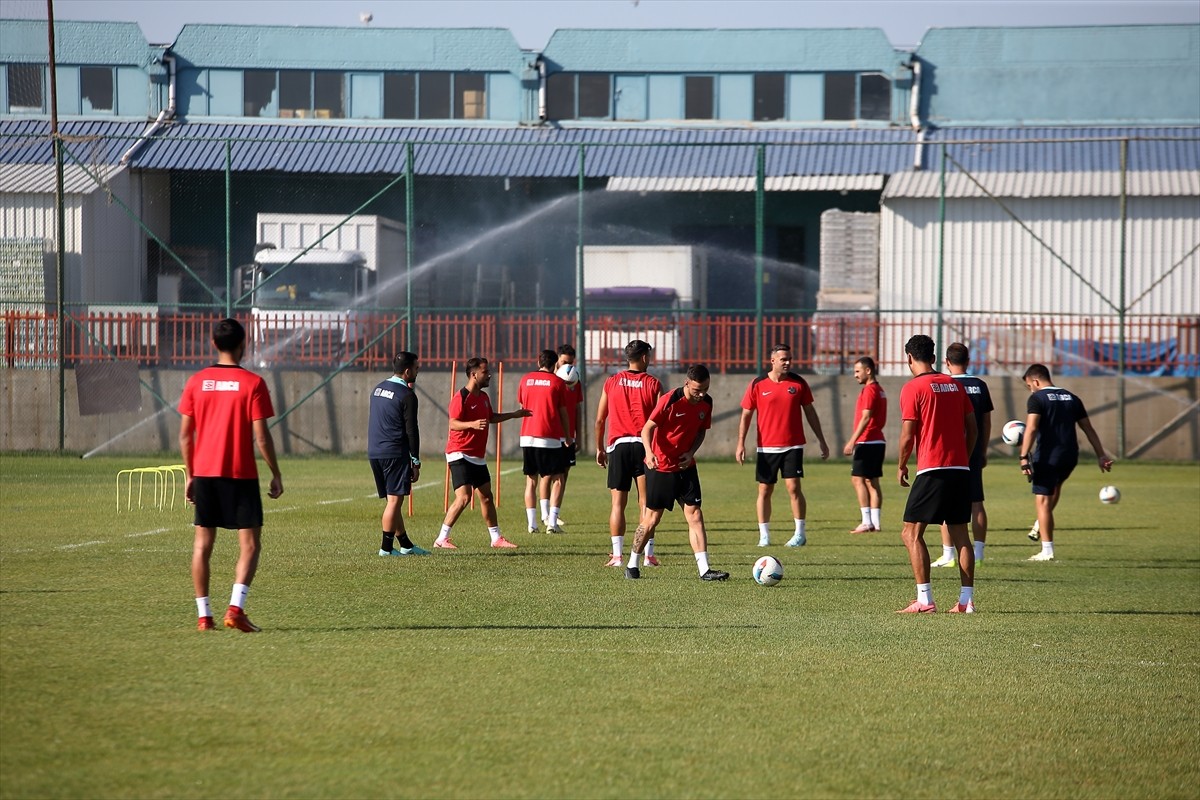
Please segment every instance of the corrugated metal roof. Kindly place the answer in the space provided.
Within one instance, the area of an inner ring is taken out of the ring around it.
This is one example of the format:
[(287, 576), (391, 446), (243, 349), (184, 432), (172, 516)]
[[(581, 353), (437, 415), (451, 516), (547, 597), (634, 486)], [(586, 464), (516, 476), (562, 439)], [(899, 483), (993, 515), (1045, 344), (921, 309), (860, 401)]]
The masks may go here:
[(1120, 171), (1120, 139), (1128, 139), (1127, 169), (1138, 171), (1200, 170), (1200, 127), (1130, 127), (944, 128), (929, 132), (926, 137), (925, 163), (930, 171), (937, 171), (942, 143), (947, 143), (947, 153), (969, 171), (1013, 172)]
[[(109, 120), (73, 120), (60, 122), (60, 131), (66, 144), (65, 163), (74, 162), (116, 164), (124, 153), (147, 127), (147, 123)], [(0, 120), (0, 163), (48, 164), (53, 162), (53, 150), (51, 145), (49, 120), (36, 119)]]
[[(756, 179), (751, 176), (731, 177), (613, 177), (609, 179), (606, 187), (608, 191), (647, 192), (752, 192), (756, 189)], [(815, 176), (787, 176), (767, 177), (764, 181), (764, 191), (878, 191), (884, 186), (884, 175), (819, 175)]]
[[(0, 191), (7, 193), (45, 193), (52, 194), (56, 192), (56, 170), (53, 164), (8, 164), (0, 163)], [(90, 194), (99, 189), (116, 175), (122, 171), (124, 167), (115, 168), (105, 165), (89, 166), (86, 170), (78, 165), (64, 165), (64, 193), (69, 194)]]
[[(979, 172), (971, 173), (977, 184), (961, 172), (948, 173), (946, 177), (946, 196), (950, 198), (980, 198), (986, 196), (980, 185), (994, 196), (1006, 198), (1077, 197), (1120, 197), (1120, 172)], [(1162, 197), (1200, 196), (1200, 170), (1174, 171), (1129, 171), (1126, 176), (1126, 196)], [(883, 194), (883, 199), (898, 198), (914, 198), (931, 199), (941, 196), (939, 172), (910, 172), (892, 175)]]

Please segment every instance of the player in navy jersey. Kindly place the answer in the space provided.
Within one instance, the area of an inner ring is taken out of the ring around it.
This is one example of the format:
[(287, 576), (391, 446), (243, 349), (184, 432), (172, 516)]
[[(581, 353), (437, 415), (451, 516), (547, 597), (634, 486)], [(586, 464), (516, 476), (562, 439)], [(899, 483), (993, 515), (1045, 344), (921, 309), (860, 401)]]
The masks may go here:
[(419, 371), (418, 356), (403, 350), (393, 358), (393, 375), (374, 387), (369, 402), (368, 439), (367, 454), (375, 480), (378, 496), (387, 500), (381, 520), (382, 536), (379, 556), (429, 555), (429, 551), (414, 544), (406, 533), (401, 502), (411, 491), (412, 484), (419, 480), (421, 464), (417, 397), (412, 388)]
[(1069, 391), (1053, 385), (1049, 369), (1041, 364), (1033, 364), (1024, 372), (1023, 379), (1031, 394), (1027, 402), (1027, 420), (1020, 450), (1021, 469), (1031, 482), (1034, 496), (1041, 550), (1028, 559), (1032, 561), (1054, 560), (1054, 511), (1061, 496), (1062, 487), (1078, 462), (1079, 449), (1076, 426), (1083, 430), (1097, 457), (1100, 471), (1110, 472), (1114, 461), (1105, 451), (1081, 399)]

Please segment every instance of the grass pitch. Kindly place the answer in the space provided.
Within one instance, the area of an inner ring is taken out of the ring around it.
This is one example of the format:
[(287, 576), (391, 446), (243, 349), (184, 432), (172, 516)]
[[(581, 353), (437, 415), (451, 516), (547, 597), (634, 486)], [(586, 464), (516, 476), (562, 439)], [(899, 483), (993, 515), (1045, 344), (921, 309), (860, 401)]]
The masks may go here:
[[(851, 537), (858, 515), (845, 461), (808, 464), (809, 546), (796, 550), (781, 546), (791, 531), (783, 488), (776, 495), (775, 554), (787, 572), (778, 588), (757, 587), (748, 574), (756, 556), (753, 468), (725, 461), (701, 463), (713, 566), (734, 573), (724, 585), (699, 582), (679, 511), (667, 515), (657, 541), (663, 564), (635, 583), (606, 567), (608, 500), (600, 470), (586, 463), (572, 473), (564, 509), (566, 536), (525, 535), (519, 474), (502, 476), (500, 522), (518, 551), (492, 552), (477, 511), (468, 511), (454, 533), (461, 550), (418, 559), (377, 557), (379, 512), (364, 459), (283, 459), (286, 494), (268, 505), (263, 559), (247, 608), (264, 633), (197, 632), (188, 571), (191, 543), (190, 511), (114, 510), (115, 471), (173, 457), (87, 459), (7, 455), (0, 465), (0, 797), (1086, 797), (1194, 797), (1200, 778), (1200, 471), (1196, 465), (1120, 464), (1109, 478), (1085, 456), (1060, 504), (1056, 562), (1028, 563), (1033, 503), (1013, 461), (998, 461), (986, 472), (991, 535), (977, 578), (977, 615), (895, 616), (915, 594), (899, 531), (904, 492), (885, 468), (884, 534)], [(441, 522), (441, 472), (417, 492), (410, 532), (428, 546)], [(214, 555), (213, 608), (226, 604), (237, 543), (223, 532)], [(934, 597), (943, 608), (956, 601), (957, 571), (934, 570)], [(1122, 503), (1103, 507), (1096, 492), (1107, 481), (1122, 488)]]

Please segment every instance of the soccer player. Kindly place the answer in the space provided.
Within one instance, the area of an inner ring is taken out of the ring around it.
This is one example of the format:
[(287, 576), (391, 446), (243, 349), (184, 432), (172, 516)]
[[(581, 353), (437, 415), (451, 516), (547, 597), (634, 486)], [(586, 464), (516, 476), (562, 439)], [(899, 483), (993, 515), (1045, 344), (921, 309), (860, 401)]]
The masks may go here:
[[(563, 496), (565, 499), (565, 489), (568, 481), (570, 469), (576, 465), (576, 458), (581, 446), (581, 441), (578, 435), (578, 422), (584, 398), (582, 380), (567, 384), (568, 435), (574, 439), (574, 446), (568, 449), (568, 460), (562, 479)], [(571, 344), (561, 344), (557, 351), (556, 374), (559, 367), (576, 364), (576, 350)], [(539, 497), (539, 507), (542, 523), (548, 527), (548, 518), (549, 498), (548, 493)], [(562, 498), (560, 498), (560, 517), (557, 524), (560, 528), (567, 523), (561, 518), (561, 508)]]
[(546, 349), (540, 353), (538, 361), (539, 369), (522, 377), (518, 387), (518, 405), (531, 411), (531, 415), (522, 419), (520, 441), (524, 456), (523, 471), (526, 477), (525, 498), (528, 532), (537, 533), (538, 496), (548, 496), (549, 501), (546, 519), (546, 533), (564, 533), (558, 522), (563, 486), (563, 477), (568, 461), (568, 452), (574, 448), (574, 440), (569, 435), (566, 383), (554, 373), (558, 356), (555, 351)]
[[(988, 521), (986, 510), (984, 506), (983, 469), (987, 466), (987, 450), (991, 429), (991, 413), (994, 408), (987, 385), (983, 380), (968, 373), (970, 362), (969, 350), (963, 343), (954, 342), (947, 348), (945, 358), (947, 373), (962, 385), (973, 406), (977, 429), (977, 436), (975, 446), (970, 455), (971, 528), (974, 541), (974, 557), (976, 563), (983, 561)], [(955, 563), (954, 549), (947, 528), (944, 524), (941, 530), (943, 553), (939, 559), (932, 563), (931, 567), (952, 567)]]
[[(663, 391), (660, 381), (646, 372), (652, 346), (643, 340), (633, 339), (624, 348), (628, 368), (611, 376), (605, 382), (598, 404), (595, 424), (596, 464), (607, 470), (607, 483), (611, 497), (609, 524), (612, 554), (606, 566), (620, 568), (623, 564), (623, 546), (626, 523), (625, 511), (630, 490), (636, 485), (639, 508), (639, 521), (645, 512), (646, 485), (645, 476), (645, 451), (641, 437), (643, 427)], [(653, 538), (646, 543), (645, 561), (648, 565), (660, 566), (653, 552)]]
[(856, 402), (856, 425), (842, 452), (852, 456), (851, 480), (860, 506), (861, 522), (851, 533), (877, 532), (881, 530), (881, 517), (882, 495), (880, 481), (886, 445), (883, 431), (887, 415), (887, 397), (878, 381), (876, 364), (871, 357), (865, 356), (857, 360), (854, 366), (854, 378), (863, 387)]
[(487, 359), (475, 357), (465, 363), (466, 385), (452, 397), (449, 407), (449, 432), (446, 448), (446, 457), (455, 494), (433, 546), (442, 549), (458, 549), (450, 538), (452, 527), (470, 502), (473, 491), (479, 493), (481, 513), (487, 527), (493, 548), (514, 548), (518, 547), (502, 536), (497, 517), (486, 458), (489, 425), (531, 415), (525, 408), (506, 413), (494, 413), (488, 393), (482, 391), (490, 385), (492, 375)]
[(1054, 560), (1054, 510), (1061, 496), (1062, 487), (1078, 462), (1079, 448), (1075, 427), (1082, 429), (1097, 456), (1101, 472), (1110, 472), (1114, 461), (1105, 451), (1080, 398), (1067, 390), (1054, 386), (1048, 368), (1041, 364), (1033, 364), (1024, 372), (1023, 379), (1031, 394), (1027, 402), (1027, 420), (1020, 450), (1021, 471), (1031, 480), (1042, 550), (1029, 558), (1032, 562)]
[(756, 507), (759, 532), (759, 548), (770, 545), (769, 528), (772, 513), (771, 500), (777, 478), (781, 473), (789, 495), (794, 521), (794, 533), (787, 543), (788, 548), (806, 545), (806, 499), (801, 488), (804, 449), (806, 442), (803, 420), (807, 419), (820, 445), (821, 459), (828, 459), (829, 451), (813, 401), (813, 396), (807, 381), (790, 371), (791, 359), (790, 346), (778, 343), (770, 351), (770, 371), (749, 383), (742, 400), (735, 459), (740, 466), (745, 461), (745, 442), (754, 412), (758, 412), (756, 478), (758, 489)]
[(181, 418), (179, 442), (186, 473), (185, 497), (195, 505), (195, 534), (191, 569), (196, 599), (199, 631), (215, 629), (209, 598), (210, 562), (218, 527), (237, 530), (240, 551), (230, 603), (224, 618), (224, 626), (249, 633), (261, 630), (245, 615), (246, 599), (260, 559), (263, 510), (254, 451), (255, 445), (272, 474), (267, 495), (274, 500), (284, 491), (268, 420), (274, 413), (268, 389), (263, 379), (239, 366), (245, 352), (246, 329), (234, 319), (225, 319), (215, 325), (211, 338), (218, 353), (217, 363), (196, 373), (186, 383), (178, 408)]
[(725, 581), (730, 573), (711, 569), (708, 561), (706, 532), (701, 506), (701, 487), (695, 462), (696, 453), (702, 444), (712, 419), (712, 401), (708, 393), (710, 377), (707, 367), (698, 363), (688, 368), (684, 386), (661, 396), (640, 433), (646, 456), (646, 509), (637, 528), (625, 576), (631, 579), (640, 579), (639, 561), (647, 542), (652, 539), (665, 510), (672, 510), (677, 499), (681, 503), (700, 577), (703, 581)]
[(931, 337), (918, 334), (910, 338), (904, 347), (912, 377), (901, 390), (900, 402), (902, 419), (898, 472), (899, 485), (908, 488), (908, 462), (915, 449), (918, 469), (906, 504), (902, 537), (908, 552), (917, 587), (917, 599), (897, 613), (934, 613), (936, 609), (931, 590), (929, 553), (923, 538), (927, 524), (948, 524), (951, 539), (957, 549), (961, 588), (958, 603), (949, 610), (953, 613), (974, 613), (973, 592), (974, 555), (967, 529), (970, 512), (970, 481), (969, 454), (974, 447), (977, 433), (973, 407), (961, 383), (934, 370), (935, 346)]
[(367, 454), (375, 480), (378, 496), (387, 500), (382, 516), (382, 538), (379, 556), (401, 556), (428, 555), (429, 551), (414, 544), (408, 536), (403, 519), (402, 501), (411, 491), (412, 484), (419, 480), (421, 463), (419, 456), (418, 399), (413, 389), (419, 368), (417, 355), (403, 350), (393, 358), (393, 375), (376, 386), (370, 398)]

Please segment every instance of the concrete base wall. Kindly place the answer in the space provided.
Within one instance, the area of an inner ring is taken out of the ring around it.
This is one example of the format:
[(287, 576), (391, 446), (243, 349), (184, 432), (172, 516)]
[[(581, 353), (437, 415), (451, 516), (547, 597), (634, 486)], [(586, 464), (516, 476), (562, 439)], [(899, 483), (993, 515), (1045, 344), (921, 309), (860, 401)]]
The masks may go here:
[[(280, 454), (365, 453), (369, 392), (386, 375), (346, 371), (321, 387), (322, 373), (299, 371), (265, 372), (278, 417), (294, 404), (298, 406), (273, 428)], [(180, 371), (142, 371), (142, 406), (139, 412), (80, 416), (74, 372), (66, 372), (66, 449), (71, 452), (130, 453), (178, 451), (178, 416), (174, 409), (189, 373)], [(1181, 461), (1200, 461), (1200, 378), (1138, 378), (1126, 380), (1125, 445), (1129, 458)], [(0, 369), (0, 451), (52, 451), (58, 446), (57, 374), (53, 371)], [(854, 404), (861, 387), (848, 376), (806, 376), (813, 388), (816, 407), (833, 456), (838, 456), (854, 424)], [(701, 457), (733, 457), (741, 399), (750, 377), (714, 375), (711, 388), (715, 410), (714, 425), (701, 452)], [(443, 450), (448, 426), (446, 409), (452, 390), (449, 372), (422, 371), (418, 383), (423, 459), (434, 461)], [(1106, 449), (1117, 454), (1119, 379), (1106, 377), (1066, 379), (1064, 386), (1082, 397)], [(999, 439), (1000, 428), (1008, 419), (1024, 419), (1027, 390), (1017, 377), (988, 378), (996, 410), (993, 415), (992, 452), (998, 455), (1014, 455)], [(880, 380), (889, 398), (888, 456), (895, 459), (899, 434), (899, 394), (903, 379), (886, 377)], [(525, 370), (511, 370), (505, 375), (502, 400), (498, 378), (490, 389), (493, 405), (506, 412), (515, 408), (517, 384)], [(585, 463), (593, 459), (592, 424), (602, 381), (591, 380), (585, 406)], [(518, 458), (518, 421), (502, 425), (503, 455)], [(682, 375), (658, 375), (668, 387), (682, 385)]]

